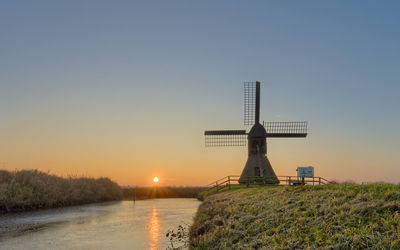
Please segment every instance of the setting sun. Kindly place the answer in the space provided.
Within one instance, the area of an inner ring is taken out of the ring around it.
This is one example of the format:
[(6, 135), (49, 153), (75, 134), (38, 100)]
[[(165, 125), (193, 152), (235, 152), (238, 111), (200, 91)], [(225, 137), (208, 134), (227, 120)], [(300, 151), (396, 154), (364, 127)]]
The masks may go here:
[(156, 183), (158, 183), (159, 179), (157, 176), (155, 177), (154, 177), (153, 181)]

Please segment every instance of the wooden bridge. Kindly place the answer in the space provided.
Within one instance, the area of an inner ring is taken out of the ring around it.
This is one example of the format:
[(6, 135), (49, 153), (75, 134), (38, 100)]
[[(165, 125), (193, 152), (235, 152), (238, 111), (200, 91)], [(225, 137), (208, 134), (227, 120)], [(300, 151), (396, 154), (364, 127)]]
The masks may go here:
[[(239, 181), (239, 175), (230, 175), (211, 183), (207, 185), (209, 191), (214, 191), (218, 192), (223, 189), (231, 189), (232, 186), (243, 186), (248, 187), (251, 185), (267, 185), (268, 181), (271, 177), (263, 177), (259, 176), (251, 177), (247, 177), (246, 182), (241, 184), (237, 181)], [(277, 176), (280, 182), (279, 186), (280, 185), (292, 186), (301, 185), (323, 185), (333, 183), (322, 177), (309, 177), (287, 176)]]

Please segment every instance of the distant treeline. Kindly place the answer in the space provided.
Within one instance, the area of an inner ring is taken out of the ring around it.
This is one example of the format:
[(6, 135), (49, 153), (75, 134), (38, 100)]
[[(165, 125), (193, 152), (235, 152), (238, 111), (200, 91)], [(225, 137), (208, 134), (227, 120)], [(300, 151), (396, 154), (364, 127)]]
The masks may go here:
[(74, 177), (63, 178), (36, 170), (23, 170), (11, 172), (4, 170), (0, 170), (0, 213), (23, 211), (44, 208), (49, 208), (108, 201), (123, 200), (161, 198), (197, 198), (198, 194), (207, 188), (201, 187), (142, 187), (130, 188), (126, 187), (122, 188), (116, 183), (107, 178), (92, 178), (82, 177), (78, 178)]
[(121, 200), (123, 192), (119, 185), (107, 178), (68, 178), (64, 178), (34, 170), (24, 170), (12, 172), (0, 170), (0, 213), (9, 212), (30, 210), (32, 209), (57, 207), (107, 201)]
[(207, 189), (206, 187), (161, 187), (156, 186), (152, 187), (138, 187), (134, 188), (130, 187), (123, 187), (123, 198), (126, 200), (132, 200), (135, 198), (138, 200), (142, 199), (161, 198), (197, 198), (199, 193)]

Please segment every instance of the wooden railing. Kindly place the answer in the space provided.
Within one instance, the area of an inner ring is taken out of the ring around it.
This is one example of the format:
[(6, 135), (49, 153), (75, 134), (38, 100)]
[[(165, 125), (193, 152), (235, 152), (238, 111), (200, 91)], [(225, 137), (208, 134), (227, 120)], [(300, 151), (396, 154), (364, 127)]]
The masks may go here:
[[(248, 177), (246, 178), (244, 183), (239, 183), (240, 175), (231, 175), (220, 179), (207, 185), (209, 191), (215, 189), (216, 193), (217, 192), (222, 189), (225, 188), (231, 189), (232, 186), (244, 185), (244, 186), (248, 187), (251, 185), (265, 185), (273, 182), (277, 180), (273, 177), (260, 177), (262, 176)], [(296, 186), (297, 185), (322, 185), (332, 183), (326, 179), (322, 177), (309, 177), (287, 176), (276, 176), (280, 182), (278, 185)]]

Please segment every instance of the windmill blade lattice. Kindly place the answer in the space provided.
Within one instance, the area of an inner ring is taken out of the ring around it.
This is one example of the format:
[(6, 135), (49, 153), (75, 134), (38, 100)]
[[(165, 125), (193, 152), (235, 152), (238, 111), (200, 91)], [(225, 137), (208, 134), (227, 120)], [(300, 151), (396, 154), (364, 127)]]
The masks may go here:
[(208, 147), (235, 146), (246, 146), (247, 144), (247, 135), (245, 130), (214, 130), (212, 131), (205, 131), (204, 136), (205, 134), (205, 146)]
[(308, 123), (305, 121), (298, 121), (296, 122), (263, 122), (263, 126), (265, 127), (267, 133), (267, 137), (306, 137), (307, 135), (307, 127)]
[(252, 125), (255, 123), (256, 117), (256, 105), (257, 99), (256, 92), (257, 86), (256, 88), (257, 83), (255, 82), (244, 82), (244, 125)]

